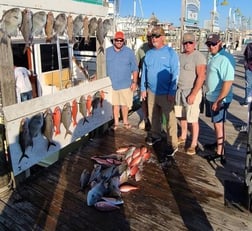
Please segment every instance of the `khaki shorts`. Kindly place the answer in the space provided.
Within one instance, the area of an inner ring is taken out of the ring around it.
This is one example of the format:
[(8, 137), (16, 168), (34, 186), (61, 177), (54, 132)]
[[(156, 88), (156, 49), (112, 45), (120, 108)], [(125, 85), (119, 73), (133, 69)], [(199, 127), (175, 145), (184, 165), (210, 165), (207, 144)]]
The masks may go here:
[(133, 91), (129, 88), (125, 89), (117, 90), (112, 90), (112, 105), (128, 106), (129, 110), (132, 106), (133, 102)]
[(193, 104), (183, 108), (182, 113), (182, 117), (186, 119), (188, 123), (198, 122), (200, 111), (200, 106), (199, 106), (201, 102), (202, 98), (202, 91), (200, 90), (197, 95), (196, 94), (195, 100)]

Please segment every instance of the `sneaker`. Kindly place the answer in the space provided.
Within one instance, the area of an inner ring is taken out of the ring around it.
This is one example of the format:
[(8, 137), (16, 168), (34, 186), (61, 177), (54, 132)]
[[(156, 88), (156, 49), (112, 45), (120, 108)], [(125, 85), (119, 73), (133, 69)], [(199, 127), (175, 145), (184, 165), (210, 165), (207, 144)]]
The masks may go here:
[(147, 137), (145, 141), (146, 141), (146, 144), (151, 146), (155, 144), (156, 143), (161, 141), (161, 137), (156, 138), (152, 137)]
[(240, 102), (240, 105), (244, 107), (248, 107), (248, 102)]
[(240, 129), (239, 127), (239, 132), (247, 132), (248, 127), (246, 126), (248, 125), (241, 125)]
[(202, 147), (204, 147), (204, 149), (211, 150), (215, 150), (217, 146), (217, 145), (216, 141), (215, 143), (212, 143), (206, 144)]
[(170, 157), (174, 156), (177, 151), (178, 151), (178, 147), (173, 147), (170, 145), (168, 145), (165, 151), (166, 152), (166, 156), (169, 157)]
[(186, 150), (186, 154), (191, 155), (195, 155), (196, 153), (196, 147), (190, 146), (192, 147), (190, 147)]

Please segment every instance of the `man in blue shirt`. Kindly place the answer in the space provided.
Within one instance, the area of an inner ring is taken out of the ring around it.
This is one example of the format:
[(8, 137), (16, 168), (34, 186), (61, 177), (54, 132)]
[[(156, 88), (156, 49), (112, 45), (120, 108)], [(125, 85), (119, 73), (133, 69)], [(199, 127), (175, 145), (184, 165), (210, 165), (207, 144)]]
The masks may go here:
[(133, 97), (133, 93), (137, 88), (138, 71), (138, 67), (135, 55), (131, 49), (124, 45), (124, 33), (120, 31), (115, 33), (113, 42), (113, 46), (107, 48), (106, 53), (106, 66), (107, 74), (111, 80), (113, 90), (112, 91), (112, 102), (113, 108), (114, 124), (113, 129), (116, 130), (119, 124), (119, 112), (121, 107), (123, 120), (124, 128), (128, 129), (132, 126), (128, 122), (128, 110), (132, 107)]
[(178, 54), (171, 48), (165, 45), (165, 33), (162, 27), (157, 26), (152, 29), (151, 34), (153, 46), (154, 48), (150, 49), (146, 54), (143, 64), (141, 79), (141, 94), (142, 100), (145, 100), (148, 94), (148, 105), (149, 117), (151, 124), (151, 129), (148, 133), (146, 140), (147, 145), (153, 145), (161, 140), (161, 126), (162, 114), (164, 115), (167, 122), (166, 128), (167, 132), (167, 147), (164, 153), (169, 156), (173, 156), (178, 149), (177, 126), (177, 122), (174, 111), (175, 93), (176, 93), (179, 70), (179, 61)]
[[(210, 34), (207, 39), (206, 44), (211, 54), (208, 61), (207, 67), (206, 88), (207, 86), (206, 98), (209, 102), (211, 114), (212, 121), (214, 125), (215, 133), (216, 137), (215, 150), (216, 150), (215, 154), (208, 156), (208, 160), (220, 160), (224, 165), (225, 161), (224, 153), (225, 154), (224, 146), (225, 138), (225, 134), (224, 123), (226, 119), (227, 110), (232, 100), (233, 96), (232, 89), (232, 85), (234, 80), (235, 70), (235, 60), (233, 56), (222, 48), (222, 42), (218, 34)], [(208, 148), (213, 144), (207, 144), (203, 147)]]

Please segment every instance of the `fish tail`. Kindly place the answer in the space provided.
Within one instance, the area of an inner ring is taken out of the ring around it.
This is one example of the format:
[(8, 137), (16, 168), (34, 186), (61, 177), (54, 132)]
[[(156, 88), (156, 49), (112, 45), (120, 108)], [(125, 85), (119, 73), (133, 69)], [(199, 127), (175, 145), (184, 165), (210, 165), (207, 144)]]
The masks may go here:
[(104, 54), (104, 50), (103, 46), (100, 46), (98, 50), (98, 54), (102, 53), (103, 54)]
[(57, 145), (53, 142), (49, 141), (48, 143), (47, 150), (48, 151), (51, 145), (55, 146)]
[(72, 135), (72, 132), (69, 130), (67, 130), (65, 134), (64, 139), (66, 138), (67, 134)]
[(22, 154), (19, 160), (18, 164), (20, 164), (21, 160), (25, 157), (25, 158), (29, 159), (29, 156), (27, 154), (23, 153)]
[(85, 123), (85, 122), (89, 123), (89, 122), (85, 116), (83, 119), (83, 121), (82, 125), (86, 124)]

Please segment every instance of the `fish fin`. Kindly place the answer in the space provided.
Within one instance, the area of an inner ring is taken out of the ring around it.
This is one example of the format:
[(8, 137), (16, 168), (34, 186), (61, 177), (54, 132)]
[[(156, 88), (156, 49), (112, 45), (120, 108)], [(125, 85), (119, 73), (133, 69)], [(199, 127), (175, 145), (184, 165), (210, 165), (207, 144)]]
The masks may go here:
[(28, 160), (29, 158), (29, 156), (27, 154), (23, 153), (20, 158), (18, 163), (19, 165), (21, 161), (25, 156)]

